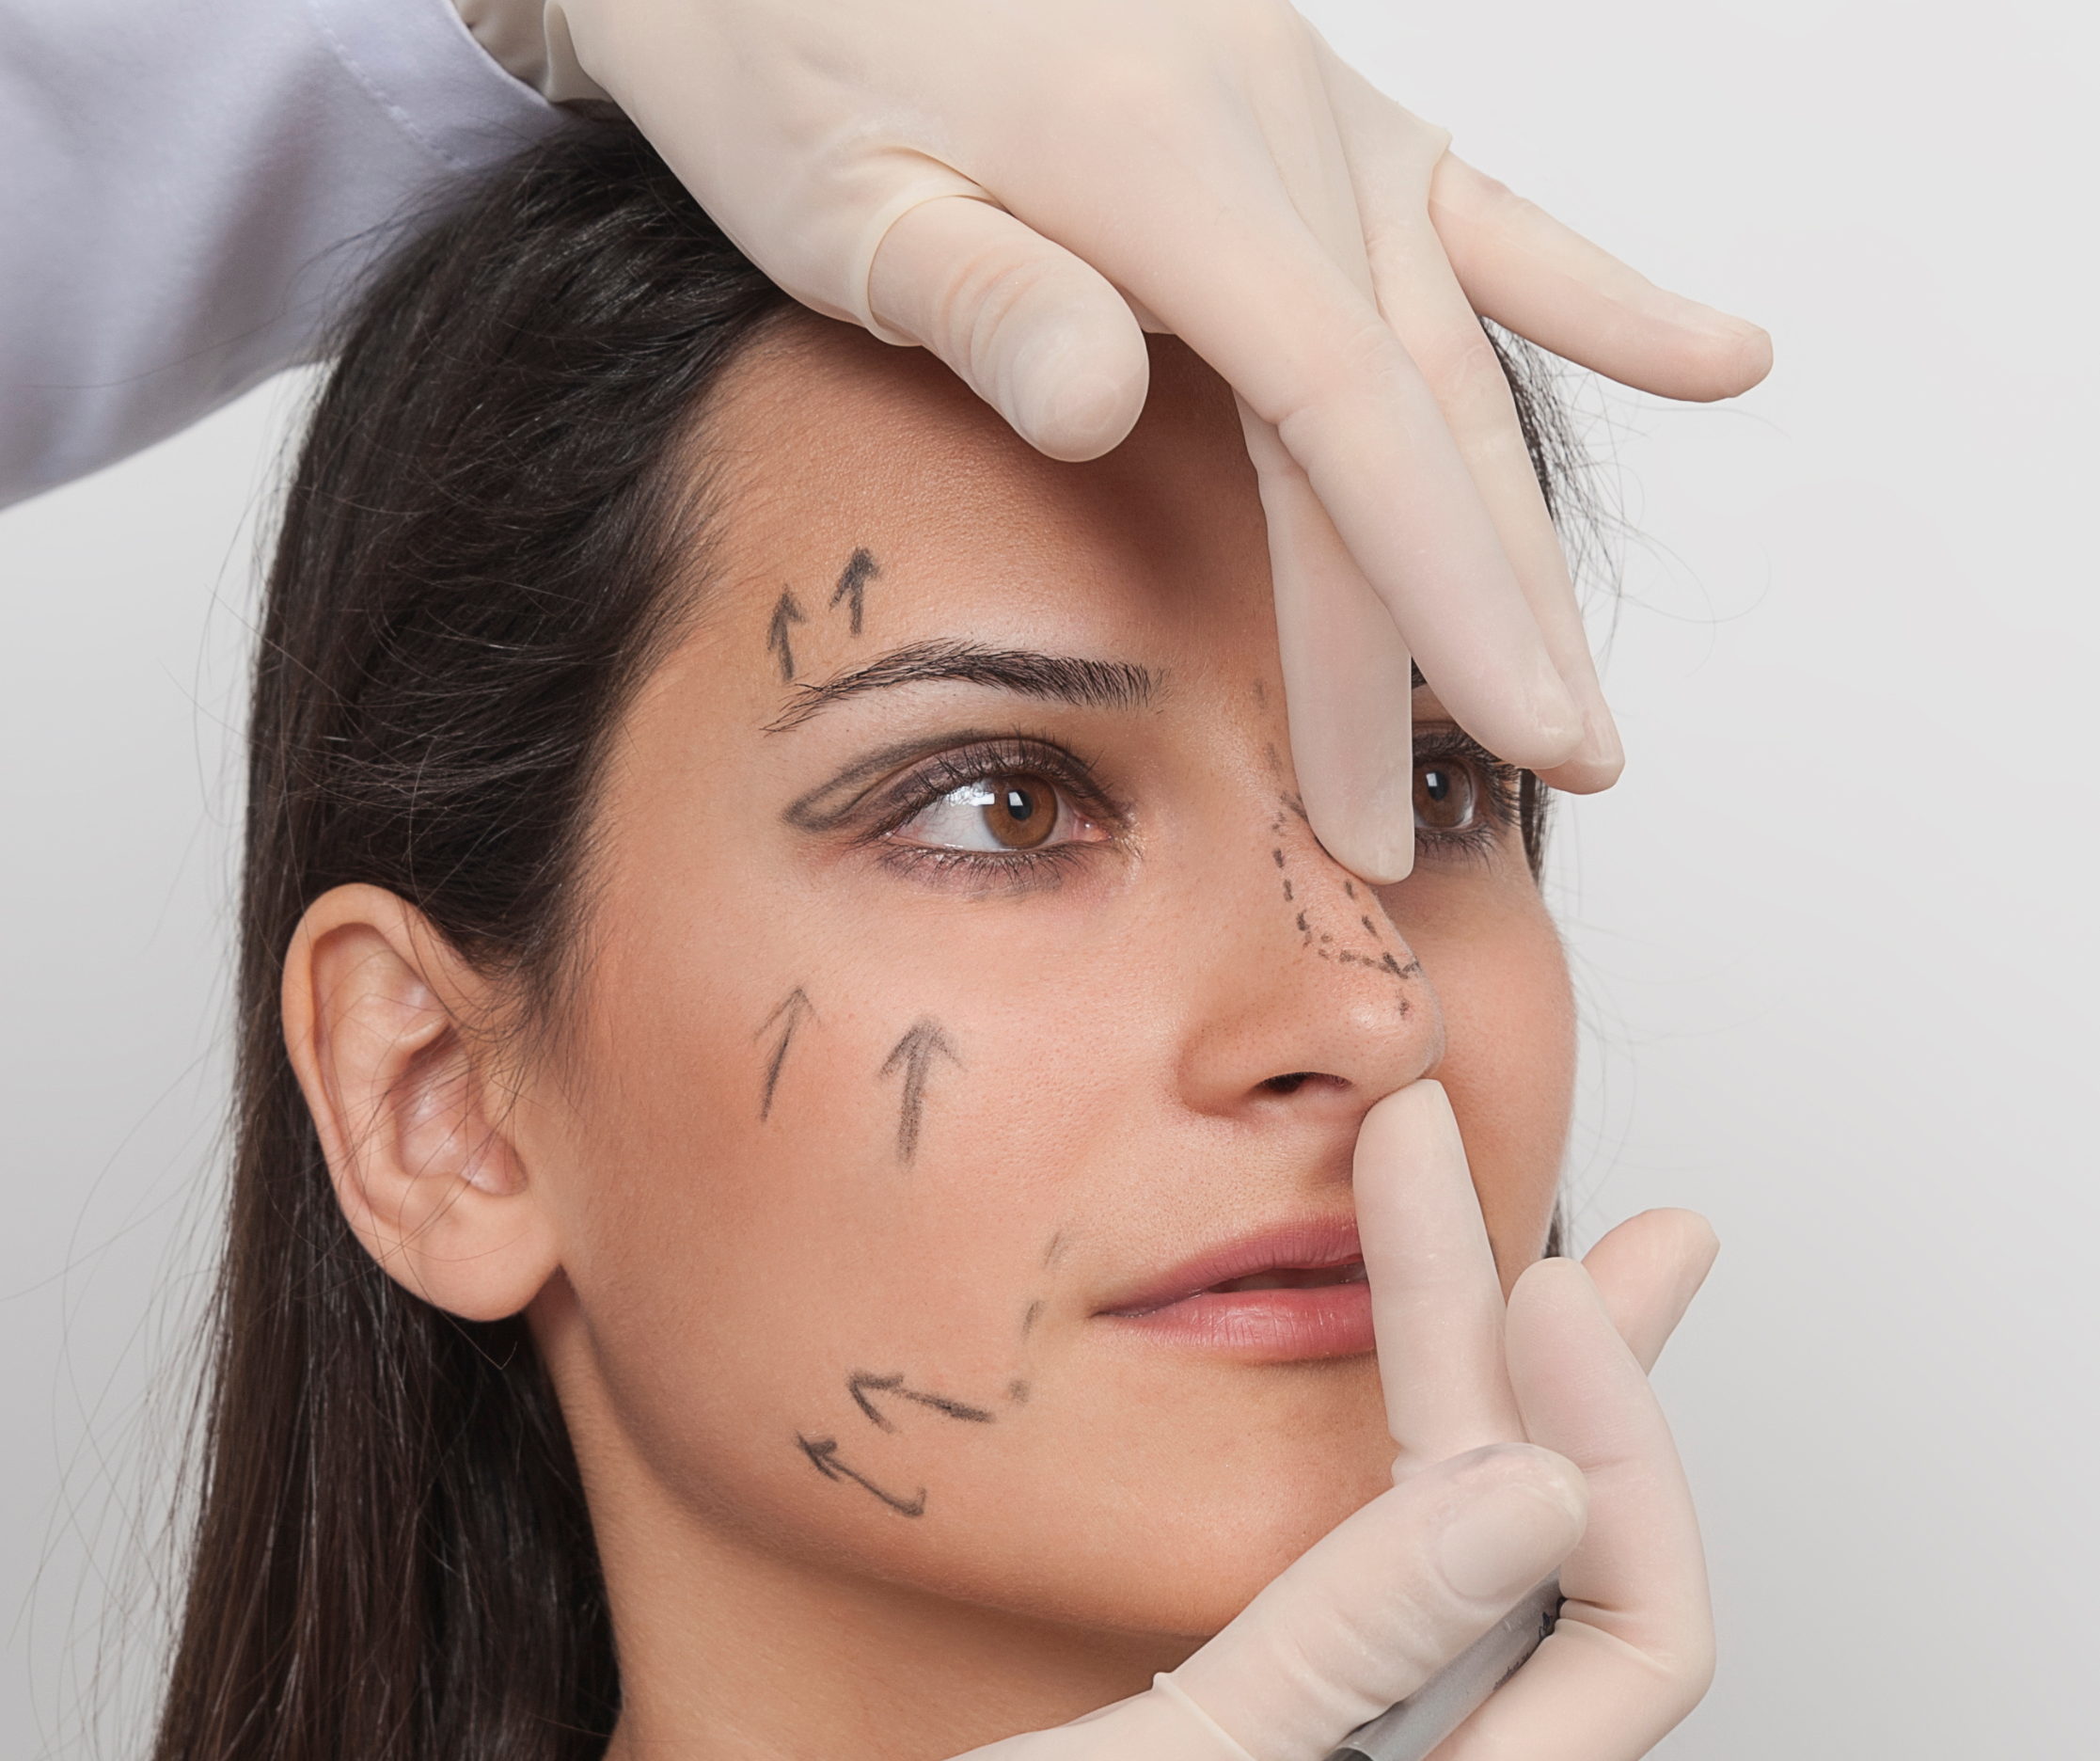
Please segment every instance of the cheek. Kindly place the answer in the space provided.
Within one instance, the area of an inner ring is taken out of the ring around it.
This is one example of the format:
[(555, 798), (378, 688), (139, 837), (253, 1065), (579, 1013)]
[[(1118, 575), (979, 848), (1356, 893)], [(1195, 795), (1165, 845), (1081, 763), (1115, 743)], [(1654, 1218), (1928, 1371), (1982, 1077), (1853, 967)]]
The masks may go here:
[(1400, 924), (1445, 1010), (1447, 1047), (1433, 1074), (1447, 1089), (1465, 1139), (1469, 1161), (1506, 1290), (1542, 1249), (1559, 1182), (1571, 1111), (1575, 1065), (1575, 1018), (1564, 949), (1542, 905), (1525, 882), (1521, 896), (1461, 901), (1416, 912)]
[(1088, 1266), (1127, 1209), (1145, 1221), (1145, 1169), (1207, 1168), (1234, 1150), (1224, 1135), (1192, 1144), (1171, 1129), (1151, 1008), (1129, 987), (1105, 987), (1069, 958), (1071, 928), (949, 936), (941, 958), (894, 907), (891, 922), (804, 941), (802, 964), (773, 958), (730, 971), (719, 918), (688, 948), (664, 925), (598, 964), (598, 994), (619, 999), (592, 1030), (561, 1139), (565, 1267), (584, 1318), (578, 1381), (557, 1375), (576, 1436), (592, 1481), (594, 1427), (635, 1460), (680, 1523), (735, 1533), (802, 1561), (1077, 1624), (1164, 1634), (1211, 1631), (1306, 1545), (1390, 1481), (1375, 1369), (1360, 1357), (1241, 1381), (1160, 1373), (1103, 1349), (1090, 1318)]
[(671, 1502), (700, 1523), (729, 1521), (776, 1549), (994, 1600), (1014, 1599), (1031, 1561), (1005, 1558), (985, 1537), (1014, 1533), (1036, 1561), (1056, 1550), (1017, 1516), (1037, 1482), (1085, 1468), (1063, 1456), (1060, 1349), (1071, 1327), (1053, 1301), (1058, 1238), (1073, 1201), (1064, 1171), (1096, 1158), (1100, 1096), (1085, 1091), (1083, 1065), (1045, 1056), (1045, 1045), (1099, 1044), (1101, 1025), (1053, 987), (987, 1000), (982, 975), (885, 955), (879, 936), (830, 938), (806, 984), (789, 965), (727, 969), (720, 939), (685, 952), (657, 935), (646, 962), (608, 958), (596, 974), (601, 1007), (562, 1134), (564, 1265), (585, 1320), (593, 1403)]

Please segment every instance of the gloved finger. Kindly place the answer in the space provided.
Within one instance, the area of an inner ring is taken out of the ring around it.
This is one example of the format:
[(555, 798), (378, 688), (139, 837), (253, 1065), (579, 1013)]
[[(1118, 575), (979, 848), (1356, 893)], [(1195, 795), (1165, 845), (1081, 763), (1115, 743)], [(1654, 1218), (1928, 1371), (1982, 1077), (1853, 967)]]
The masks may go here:
[(1710, 1599), (1697, 1519), (1673, 1441), (1645, 1374), (1612, 1325), (1611, 1317), (1584, 1270), (1569, 1260), (1549, 1260), (1528, 1268), (1510, 1295), (1509, 1371), (1530, 1433), (1580, 1466), (1590, 1491), (1590, 1515), (1586, 1535), (1560, 1567), (1564, 1608), (1554, 1631), (1520, 1671), (1436, 1751), (1436, 1761), (1626, 1761), (1646, 1753), (1696, 1705), (1711, 1679), (1713, 1657)]
[(1740, 394), (1759, 383), (1771, 369), (1771, 337), (1755, 325), (1656, 287), (1653, 283), (1492, 178), (1447, 153), (1437, 166), (1429, 190), (1429, 214), (1473, 309), (1543, 347), (1634, 388), (1679, 400), (1710, 401)]
[[(1545, 771), (1567, 760), (1582, 738), (1583, 722), (1431, 392), (1398, 341), (1371, 309), (1328, 274), (1264, 270), (1242, 277), (1221, 273), (1208, 290), (1228, 312), (1198, 309), (1143, 289), (1139, 294), (1236, 389), (1301, 468), (1337, 533), (1455, 719), (1490, 750), (1512, 764)], [(1261, 320), (1266, 306), (1291, 318), (1272, 331)]]
[(1393, 103), (1320, 43), (1320, 64), (1349, 163), (1379, 309), (1426, 379), (1490, 516), (1560, 676), (1581, 710), (1585, 733), (1576, 753), (1540, 774), (1550, 785), (1576, 793), (1609, 787), (1623, 768), (1623, 749), (1598, 678), (1570, 573), (1522, 429), (1508, 380), (1428, 218), (1429, 190), (1442, 135)]
[(1022, 436), (1051, 458), (1075, 461), (1098, 457), (1124, 439), (1142, 410), (1148, 384), (1148, 357), (1138, 319), (1114, 287), (1094, 268), (987, 200), (947, 195), (915, 205), (891, 224), (875, 251), (868, 281), (869, 309), (881, 327), (926, 346), (1006, 419)]
[(1434, 1464), (1352, 1514), (1261, 1591), (1237, 1618), (1172, 1674), (1187, 1695), (1252, 1754), (1265, 1758), (1323, 1755), (1348, 1732), (1412, 1692), (1474, 1641), (1563, 1559), (1583, 1534), (1587, 1494), (1581, 1475), (1561, 1457), (1525, 1444), (1508, 1442)]
[(1403, 879), (1412, 869), (1414, 847), (1411, 657), (1392, 616), (1368, 585), (1334, 528), (1303, 469), (1266, 423), (1240, 400), (1239, 409), (1263, 506), (1270, 545), (1273, 599), (1293, 764), (1301, 800), (1320, 844), (1345, 867), (1378, 885)]
[(1654, 1209), (1621, 1222), (1584, 1256), (1583, 1265), (1596, 1286), (1618, 1333), (1644, 1372), (1650, 1372), (1704, 1281), (1718, 1252), (1718, 1239), (1706, 1218), (1685, 1209)]
[[(1175, 179), (1164, 175), (1142, 193), (1143, 221), (1107, 239), (1087, 215), (1024, 216), (1109, 273), (1227, 380), (1297, 462), (1361, 573), (1390, 611), (1411, 650), (1456, 719), (1507, 762), (1544, 770), (1567, 759), (1581, 738), (1583, 725), (1429, 388), (1373, 304), (1303, 222), (1273, 163), (1241, 147)], [(1204, 261), (1202, 278), (1174, 277), (1173, 264)], [(1129, 235), (1145, 239), (1143, 255), (1128, 254)]]
[(1371, 1293), (1375, 1338), (1390, 1430), (1402, 1451), (1395, 1476), (1487, 1444), (1520, 1439), (1525, 1435), (1505, 1365), (1503, 1293), (1455, 1117), (1441, 1084), (1423, 1079), (1382, 1100), (1366, 1114), (1355, 1150), (1354, 1194), (1360, 1240)]

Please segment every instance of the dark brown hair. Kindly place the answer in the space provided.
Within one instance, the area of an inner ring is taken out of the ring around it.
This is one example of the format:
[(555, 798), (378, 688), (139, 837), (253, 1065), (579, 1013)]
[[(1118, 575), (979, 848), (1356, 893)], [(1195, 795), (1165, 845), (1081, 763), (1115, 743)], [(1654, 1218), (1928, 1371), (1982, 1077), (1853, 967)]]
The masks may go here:
[[(305, 908), (336, 884), (370, 881), (412, 902), (466, 958), (543, 1002), (558, 992), (576, 922), (581, 830), (606, 734), (672, 628), (707, 510), (690, 482), (694, 429), (726, 364), (789, 304), (722, 236), (632, 130), (607, 122), (531, 151), (409, 246), (363, 299), (309, 421), (269, 577), (249, 730), (236, 1153), (197, 1464), (197, 1510), (178, 1645), (154, 1751), (156, 1761), (578, 1761), (600, 1753), (618, 1715), (619, 1685), (606, 1597), (576, 1466), (552, 1392), (522, 1321), (464, 1323), (407, 1294), (367, 1255), (345, 1224), (281, 1037), (278, 994), (284, 954)], [(1555, 494), (1549, 408), (1516, 371), (1535, 459)], [(1544, 793), (1524, 794), (1524, 838), (1536, 860)]]
[(722, 237), (636, 135), (609, 125), (527, 156), (412, 244), (364, 298), (309, 422), (269, 578), (249, 726), (236, 1156), (199, 1464), (199, 1511), (180, 1640), (155, 1749), (158, 1761), (557, 1761), (597, 1753), (617, 1715), (618, 1689), (603, 1589), (567, 1435), (522, 1321), (472, 1325), (440, 1313), (394, 1285), (347, 1230), (283, 1044), (277, 998), (286, 946), (306, 906), (335, 884), (370, 881), (407, 898), (475, 964), (544, 987), (558, 970), (583, 814), (603, 737), (655, 645), (699, 512), (676, 467), (697, 409), (727, 362), (788, 301)]

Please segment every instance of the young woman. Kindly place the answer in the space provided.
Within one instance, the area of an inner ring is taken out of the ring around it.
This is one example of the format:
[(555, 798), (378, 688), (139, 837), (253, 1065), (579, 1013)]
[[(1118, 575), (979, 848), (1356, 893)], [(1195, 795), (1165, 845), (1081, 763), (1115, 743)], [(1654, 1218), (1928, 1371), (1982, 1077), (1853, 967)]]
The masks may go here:
[(1705, 1265), (1697, 1225), (1650, 1217), (1592, 1256), (1599, 1287), (1548, 1253), (1573, 1070), (1568, 976), (1536, 883), (1545, 801), (1416, 691), (1417, 870), (1377, 893), (1330, 861), (1305, 827), (1289, 769), (1260, 510), (1229, 390), (1174, 343), (1156, 344), (1152, 401), (1131, 442), (1086, 467), (1046, 463), (927, 358), (801, 312), (743, 262), (630, 135), (544, 150), (430, 233), (372, 293), (312, 421), (272, 575), (251, 730), (241, 1132), (194, 1577), (158, 1753), (168, 1761), (470, 1756), (949, 1755), (1140, 1693), (1156, 1671), (1226, 1753), (1315, 1758), (1559, 1563), (1570, 1609), (1540, 1656), (1455, 1739), (1453, 1754), (1637, 1755), (1703, 1689), (1710, 1651), (1696, 1530), (1642, 1374)]

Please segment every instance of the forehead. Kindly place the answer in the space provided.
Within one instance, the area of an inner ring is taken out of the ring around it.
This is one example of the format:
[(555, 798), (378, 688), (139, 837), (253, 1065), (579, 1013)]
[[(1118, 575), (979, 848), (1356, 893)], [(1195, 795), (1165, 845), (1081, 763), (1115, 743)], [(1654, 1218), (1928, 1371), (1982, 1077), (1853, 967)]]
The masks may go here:
[(853, 326), (799, 315), (751, 349), (722, 386), (704, 443), (719, 484), (714, 596), (730, 619), (790, 595), (809, 627), (796, 631), (813, 663), (834, 658), (829, 601), (856, 551), (865, 551), (880, 576), (861, 590), (872, 621), (879, 610), (885, 636), (936, 624), (1002, 640), (1190, 649), (1251, 631), (1272, 642), (1264, 525), (1229, 389), (1180, 343), (1154, 339), (1151, 390), (1144, 417), (1126, 443), (1102, 459), (1077, 465), (1042, 458), (929, 354), (885, 345)]

